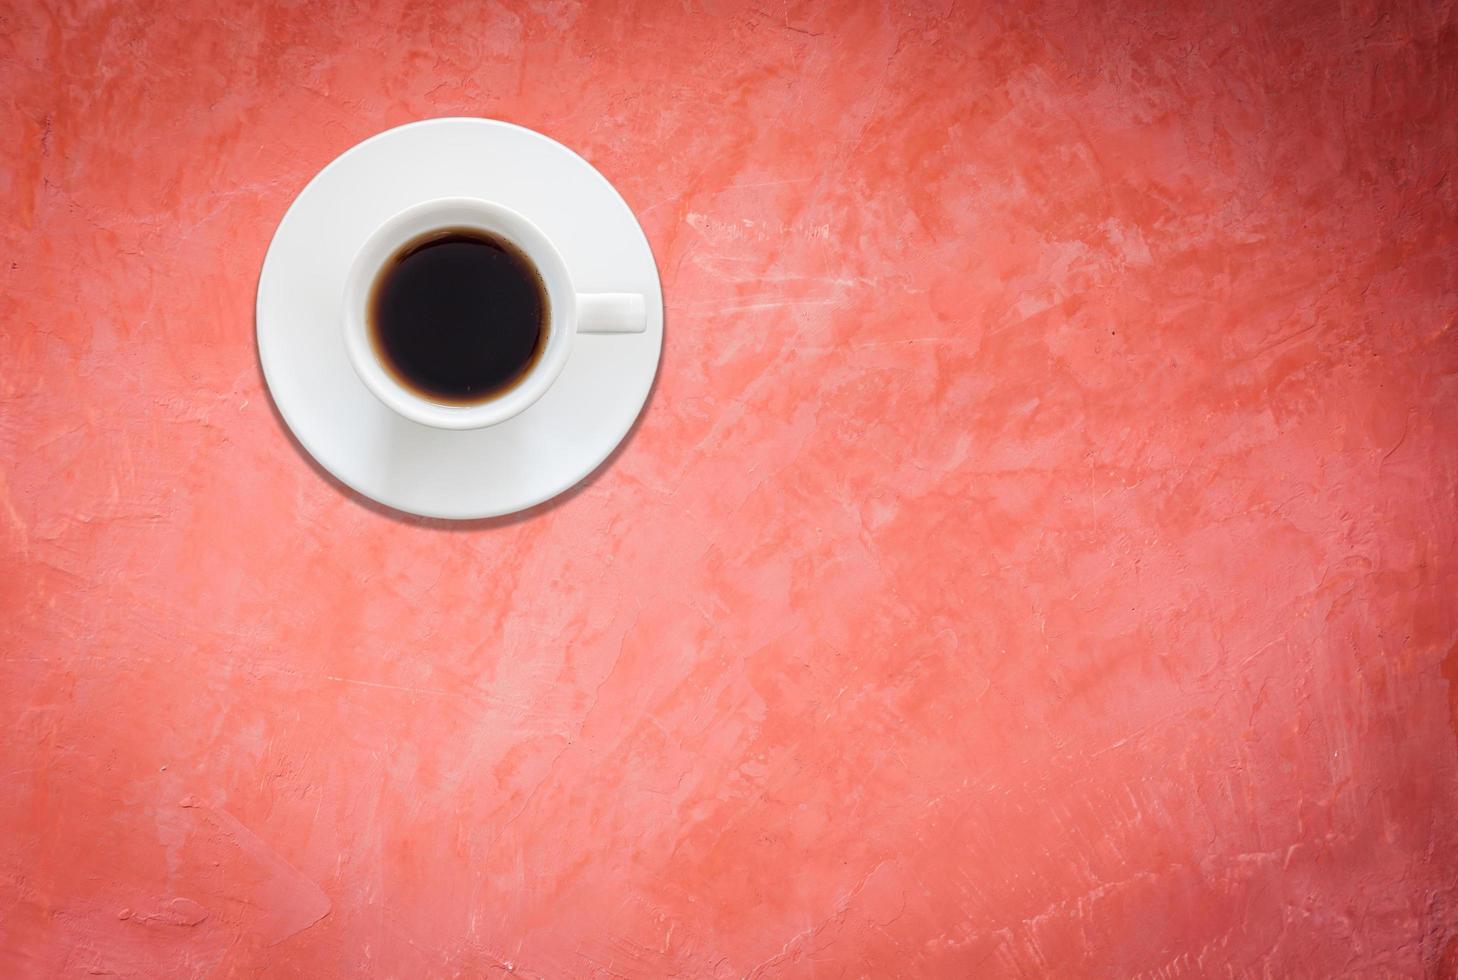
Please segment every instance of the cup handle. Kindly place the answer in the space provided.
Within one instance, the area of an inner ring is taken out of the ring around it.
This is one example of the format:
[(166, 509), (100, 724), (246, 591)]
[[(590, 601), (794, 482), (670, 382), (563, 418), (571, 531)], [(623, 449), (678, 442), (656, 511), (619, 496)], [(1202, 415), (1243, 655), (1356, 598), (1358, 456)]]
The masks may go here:
[(641, 333), (646, 330), (646, 306), (644, 296), (640, 294), (622, 293), (582, 293), (577, 295), (578, 319), (577, 332), (596, 334), (626, 334)]

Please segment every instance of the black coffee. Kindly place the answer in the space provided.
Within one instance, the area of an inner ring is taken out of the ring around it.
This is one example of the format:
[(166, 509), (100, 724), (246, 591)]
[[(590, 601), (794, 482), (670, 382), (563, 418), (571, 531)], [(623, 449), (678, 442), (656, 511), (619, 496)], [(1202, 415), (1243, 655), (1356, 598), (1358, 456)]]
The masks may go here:
[(508, 391), (530, 371), (546, 344), (548, 303), (545, 287), (536, 268), (515, 245), (487, 233), (471, 229), (447, 229), (424, 235), (401, 248), (378, 273), (368, 305), (371, 339), (383, 363), (402, 385), (431, 400), (459, 405), (477, 404)]

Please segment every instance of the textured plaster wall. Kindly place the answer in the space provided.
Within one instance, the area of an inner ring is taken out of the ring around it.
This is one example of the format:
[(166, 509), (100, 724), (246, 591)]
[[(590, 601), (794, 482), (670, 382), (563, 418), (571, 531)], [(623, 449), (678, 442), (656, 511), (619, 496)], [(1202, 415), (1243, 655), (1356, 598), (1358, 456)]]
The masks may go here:
[[(1453, 976), (1458, 962), (1458, 13), (1453, 2), (1009, 3), (461, 2), (0, 2), (0, 976), (573, 978)], [(579, 492), (521, 519), (454, 527), (398, 518), (352, 497), (303, 458), (274, 415), (256, 363), (251, 312), (257, 271), (274, 225), (311, 174), (352, 143), (390, 125), (447, 113), (503, 117), (560, 138), (601, 167), (640, 214), (663, 273), (669, 327), (656, 393), (626, 448)]]

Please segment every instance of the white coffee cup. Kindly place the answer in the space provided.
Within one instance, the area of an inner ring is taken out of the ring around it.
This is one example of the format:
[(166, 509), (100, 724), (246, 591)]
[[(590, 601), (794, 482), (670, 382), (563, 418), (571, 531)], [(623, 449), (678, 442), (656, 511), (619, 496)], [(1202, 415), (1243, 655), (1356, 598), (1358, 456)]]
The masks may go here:
[[(447, 429), (472, 429), (498, 424), (521, 413), (542, 397), (557, 379), (567, 361), (576, 333), (622, 334), (641, 333), (646, 329), (645, 298), (636, 293), (578, 293), (562, 258), (545, 234), (523, 215), (497, 204), (469, 197), (431, 200), (411, 207), (389, 218), (367, 239), (356, 254), (346, 278), (344, 293), (344, 340), (350, 362), (363, 383), (383, 403), (403, 417), (424, 425)], [(382, 363), (370, 335), (368, 312), (370, 296), (378, 273), (402, 246), (431, 232), (445, 229), (474, 229), (504, 238), (519, 248), (538, 270), (547, 293), (548, 318), (544, 350), (522, 379), (502, 394), (477, 404), (459, 405), (436, 402), (401, 385)]]

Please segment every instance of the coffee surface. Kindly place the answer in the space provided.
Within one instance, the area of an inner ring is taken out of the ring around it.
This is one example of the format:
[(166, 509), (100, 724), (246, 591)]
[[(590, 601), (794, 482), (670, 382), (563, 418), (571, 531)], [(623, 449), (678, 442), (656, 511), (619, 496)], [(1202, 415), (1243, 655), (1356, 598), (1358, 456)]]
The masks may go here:
[(379, 271), (370, 297), (368, 316), (371, 338), (383, 364), (404, 387), (429, 400), (456, 405), (476, 405), (509, 391), (529, 373), (545, 347), (548, 321), (548, 296), (538, 270), (520, 249), (502, 238), (474, 229), (449, 229), (430, 233), (403, 246)]

